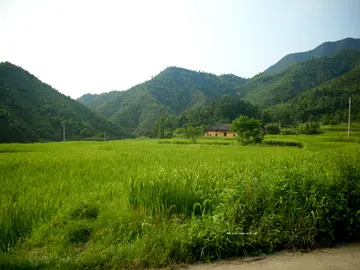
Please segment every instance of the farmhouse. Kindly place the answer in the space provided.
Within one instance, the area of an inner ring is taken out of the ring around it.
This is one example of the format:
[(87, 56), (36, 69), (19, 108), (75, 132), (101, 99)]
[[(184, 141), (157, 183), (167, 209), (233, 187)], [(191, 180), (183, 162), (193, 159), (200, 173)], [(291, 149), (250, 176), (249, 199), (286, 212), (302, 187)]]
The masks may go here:
[(236, 135), (236, 133), (232, 131), (230, 131), (231, 129), (231, 124), (216, 124), (205, 132), (204, 136), (214, 136), (231, 137), (235, 137)]

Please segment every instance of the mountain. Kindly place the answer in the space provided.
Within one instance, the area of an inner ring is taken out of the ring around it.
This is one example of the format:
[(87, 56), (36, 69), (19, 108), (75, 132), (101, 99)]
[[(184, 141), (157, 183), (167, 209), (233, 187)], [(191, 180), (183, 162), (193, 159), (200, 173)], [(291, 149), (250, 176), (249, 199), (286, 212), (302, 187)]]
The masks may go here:
[(312, 59), (313, 58), (317, 58), (331, 55), (333, 53), (345, 50), (360, 50), (360, 39), (348, 38), (334, 42), (326, 42), (320, 45), (314, 49), (306, 52), (295, 53), (287, 55), (275, 64), (264, 71), (263, 73), (268, 74), (274, 73), (285, 69), (291, 65), (297, 63)]
[(58, 141), (62, 140), (62, 123), (66, 124), (66, 137), (70, 140), (75, 140), (99, 137), (103, 136), (103, 132), (106, 132), (108, 138), (119, 138), (127, 136), (123, 133), (120, 133), (115, 125), (96, 114), (82, 104), (60, 93), (48, 85), (42, 82), (25, 70), (8, 62), (2, 62), (0, 65), (0, 142), (24, 142), (47, 141)]
[(150, 80), (135, 86), (126, 91), (113, 91), (108, 93), (97, 95), (85, 95), (78, 99), (92, 110), (100, 115), (109, 119), (124, 130), (137, 136), (143, 135), (150, 136), (158, 120), (167, 115), (177, 115), (189, 108), (195, 108), (204, 105), (209, 101), (218, 99), (224, 95), (228, 95), (233, 96), (237, 94), (237, 87), (243, 85), (247, 80), (231, 74), (217, 76), (209, 73), (197, 72), (177, 67), (169, 67)]
[(304, 92), (286, 104), (294, 119), (295, 120), (301, 122), (320, 120), (327, 124), (346, 122), (348, 117), (349, 96), (352, 100), (352, 108), (351, 113), (353, 121), (354, 120), (360, 121), (360, 64), (359, 62), (355, 68), (341, 76), (328, 81), (319, 86)]
[(254, 77), (238, 88), (238, 93), (243, 99), (260, 106), (272, 106), (281, 103), (286, 103), (300, 95), (305, 91), (321, 85), (326, 82), (349, 72), (359, 64), (360, 60), (360, 51), (345, 50), (326, 57), (318, 58), (295, 64), (282, 71), (272, 74), (261, 74)]

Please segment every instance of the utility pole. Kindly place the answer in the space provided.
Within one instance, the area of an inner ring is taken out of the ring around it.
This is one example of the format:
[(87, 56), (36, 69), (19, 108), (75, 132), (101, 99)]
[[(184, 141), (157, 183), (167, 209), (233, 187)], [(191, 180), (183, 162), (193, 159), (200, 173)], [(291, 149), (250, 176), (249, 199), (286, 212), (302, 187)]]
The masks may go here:
[(351, 97), (349, 97), (349, 106), (348, 121), (348, 137), (350, 137), (350, 131), (351, 117)]
[(65, 123), (63, 123), (63, 140), (65, 143)]

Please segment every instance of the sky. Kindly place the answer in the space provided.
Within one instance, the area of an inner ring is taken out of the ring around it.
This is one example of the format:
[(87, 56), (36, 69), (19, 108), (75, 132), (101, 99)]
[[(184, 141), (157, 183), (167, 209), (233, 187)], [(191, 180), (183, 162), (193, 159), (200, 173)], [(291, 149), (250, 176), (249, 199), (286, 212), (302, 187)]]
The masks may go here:
[(73, 98), (77, 98), (86, 93), (100, 93), (116, 90), (126, 90), (135, 85), (150, 79), (168, 66), (176, 66), (198, 71), (203, 71), (221, 75), (229, 73), (248, 78), (260, 73), (289, 53), (311, 50), (325, 41), (334, 41), (349, 37), (360, 38), (360, 0), (114, 0), (0, 0), (0, 62), (7, 61), (22, 67), (59, 91)]

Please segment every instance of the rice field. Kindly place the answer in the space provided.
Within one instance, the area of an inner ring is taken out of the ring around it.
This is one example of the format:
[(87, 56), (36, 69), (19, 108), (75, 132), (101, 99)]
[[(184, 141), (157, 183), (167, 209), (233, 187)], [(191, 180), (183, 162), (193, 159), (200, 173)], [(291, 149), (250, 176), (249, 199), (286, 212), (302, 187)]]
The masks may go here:
[(301, 143), (302, 147), (285, 147), (273, 145), (242, 146), (233, 141), (218, 139), (200, 139), (197, 144), (187, 144), (185, 140), (178, 139), (162, 140), (131, 140), (100, 142), (70, 142), (35, 144), (1, 144), (0, 150), (0, 269), (108, 269), (162, 267), (223, 258), (292, 248), (307, 249), (322, 245), (331, 245), (338, 241), (360, 241), (360, 132), (355, 129), (349, 139), (343, 126), (335, 128), (327, 128), (324, 134), (311, 136), (277, 135), (266, 136), (266, 141), (284, 141)]

